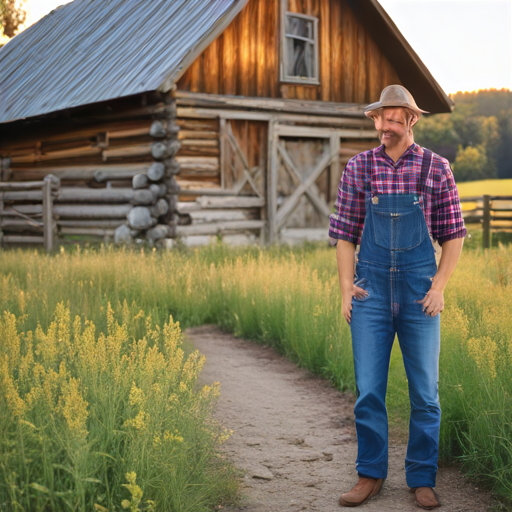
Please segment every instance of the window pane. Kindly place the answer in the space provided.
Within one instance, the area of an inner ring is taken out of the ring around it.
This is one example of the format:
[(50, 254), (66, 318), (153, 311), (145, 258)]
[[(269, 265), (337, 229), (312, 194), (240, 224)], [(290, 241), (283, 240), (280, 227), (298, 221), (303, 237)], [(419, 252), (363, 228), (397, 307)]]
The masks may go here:
[(295, 35), (309, 38), (313, 39), (313, 24), (311, 21), (296, 17), (288, 16), (288, 22), (287, 33), (291, 35)]
[[(316, 54), (315, 21), (288, 14), (286, 16), (286, 35), (284, 38), (285, 50), (284, 55), (285, 59), (284, 66), (284, 72), (287, 77), (294, 77), (304, 79), (317, 79), (316, 74)], [(301, 38), (313, 40), (311, 43)]]

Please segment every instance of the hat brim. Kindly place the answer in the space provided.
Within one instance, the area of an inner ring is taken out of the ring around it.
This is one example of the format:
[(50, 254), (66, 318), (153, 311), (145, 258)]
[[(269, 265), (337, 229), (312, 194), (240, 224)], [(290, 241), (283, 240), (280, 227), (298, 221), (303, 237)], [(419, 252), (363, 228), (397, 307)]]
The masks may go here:
[(429, 112), (421, 109), (417, 107), (415, 108), (409, 105), (395, 103), (379, 102), (381, 101), (370, 104), (366, 107), (363, 112), (367, 117), (371, 117), (371, 113), (382, 108), (387, 108), (385, 107), (394, 108), (406, 108), (410, 110), (420, 116), (423, 114), (428, 114)]

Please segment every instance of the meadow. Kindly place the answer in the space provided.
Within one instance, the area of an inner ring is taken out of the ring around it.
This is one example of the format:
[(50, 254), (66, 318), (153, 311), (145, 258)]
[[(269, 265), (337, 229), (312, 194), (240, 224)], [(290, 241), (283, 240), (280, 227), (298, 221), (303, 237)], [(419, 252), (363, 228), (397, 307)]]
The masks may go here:
[[(355, 391), (349, 328), (342, 319), (334, 249), (323, 246), (252, 248), (235, 249), (218, 244), (203, 248), (158, 252), (153, 250), (71, 249), (49, 256), (33, 251), (7, 251), (0, 253), (0, 338), (0, 407), (11, 412), (0, 419), (0, 503), (21, 503), (15, 510), (44, 510), (45, 503), (52, 510), (121, 510), (122, 503), (133, 510), (151, 510), (153, 500), (157, 510), (206, 510), (235, 496), (236, 484), (230, 466), (218, 454), (219, 443), (229, 434), (211, 421), (210, 413), (219, 388), (202, 388), (195, 383), (203, 360), (195, 351), (184, 356), (180, 328), (211, 322), (238, 335), (272, 346), (301, 366), (330, 380), (339, 390)], [(510, 310), (512, 286), (512, 245), (484, 251), (469, 241), (445, 294), (446, 304), (442, 320), (442, 349), (440, 367), (440, 391), (442, 406), (441, 461), (459, 461), (467, 474), (487, 484), (502, 499), (512, 499), (512, 321)], [(387, 402), (395, 437), (406, 434), (408, 417), (407, 385), (398, 346), (394, 346)], [(29, 508), (32, 497), (37, 497), (38, 507)]]

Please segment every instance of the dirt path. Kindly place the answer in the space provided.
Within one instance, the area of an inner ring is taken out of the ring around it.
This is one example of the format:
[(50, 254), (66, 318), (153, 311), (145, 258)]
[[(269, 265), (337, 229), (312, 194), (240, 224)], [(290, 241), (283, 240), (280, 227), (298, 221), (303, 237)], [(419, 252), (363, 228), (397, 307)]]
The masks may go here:
[[(224, 446), (226, 452), (236, 466), (244, 471), (244, 504), (231, 512), (293, 512), (297, 511), (324, 512), (347, 510), (337, 504), (338, 496), (356, 482), (355, 461), (357, 449), (353, 416), (353, 398), (336, 391), (326, 382), (297, 367), (270, 349), (224, 333), (211, 325), (187, 330), (186, 334), (198, 350), (206, 355), (207, 361), (202, 374), (204, 383), (221, 382), (221, 397), (216, 411), (217, 419), (234, 433)], [(360, 508), (366, 512), (417, 511), (414, 500), (405, 483), (404, 468), (405, 445), (390, 445), (389, 475), (380, 494)], [(490, 497), (465, 481), (453, 468), (439, 469), (437, 487), (443, 503), (442, 510), (448, 512), (485, 512), (492, 503)]]

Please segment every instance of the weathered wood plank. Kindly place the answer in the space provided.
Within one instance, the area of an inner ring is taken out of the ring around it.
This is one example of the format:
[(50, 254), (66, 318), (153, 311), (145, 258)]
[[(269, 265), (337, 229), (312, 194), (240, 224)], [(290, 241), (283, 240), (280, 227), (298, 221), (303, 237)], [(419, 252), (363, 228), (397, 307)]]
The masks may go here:
[(275, 112), (303, 113), (309, 115), (318, 114), (322, 115), (343, 116), (362, 116), (365, 105), (338, 101), (337, 103), (316, 101), (289, 99), (258, 98), (254, 97), (225, 96), (188, 92), (186, 91), (176, 91), (176, 99), (178, 107), (178, 117), (197, 117), (186, 115), (190, 110), (185, 110), (179, 107), (205, 107), (225, 109), (238, 109), (243, 108), (265, 110)]
[(196, 224), (181, 226), (176, 226), (176, 232), (177, 236), (202, 235), (213, 235), (228, 231), (239, 231), (261, 229), (265, 226), (265, 221), (259, 220), (246, 220), (242, 221), (230, 221), (211, 223)]

